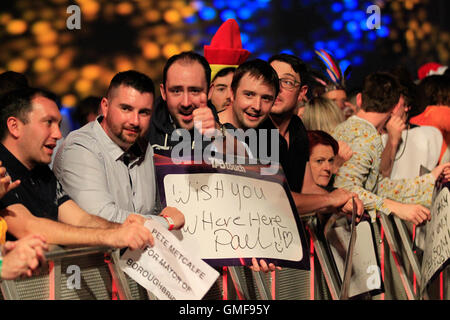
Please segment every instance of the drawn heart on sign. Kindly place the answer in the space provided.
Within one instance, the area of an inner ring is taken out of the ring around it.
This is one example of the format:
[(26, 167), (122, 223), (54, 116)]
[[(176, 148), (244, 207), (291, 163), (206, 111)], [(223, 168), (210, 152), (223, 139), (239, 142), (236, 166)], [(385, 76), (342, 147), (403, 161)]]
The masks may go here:
[(293, 236), (292, 232), (287, 231), (283, 231), (283, 237), (286, 249), (287, 247), (288, 249), (291, 244), (292, 244), (293, 240)]

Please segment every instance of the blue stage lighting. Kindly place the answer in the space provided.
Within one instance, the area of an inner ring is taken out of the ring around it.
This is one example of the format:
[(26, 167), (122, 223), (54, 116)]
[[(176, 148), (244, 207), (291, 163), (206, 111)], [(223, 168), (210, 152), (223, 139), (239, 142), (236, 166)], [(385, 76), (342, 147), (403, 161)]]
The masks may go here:
[(338, 2), (336, 2), (331, 5), (331, 9), (335, 12), (339, 12), (343, 10), (343, 6), (342, 3)]
[(239, 0), (228, 0), (227, 3), (228, 3), (228, 7), (231, 8), (236, 9), (245, 5), (247, 5), (247, 3), (243, 1)]
[(389, 29), (387, 27), (383, 26), (381, 26), (380, 29), (377, 29), (376, 32), (378, 36), (383, 38), (388, 36), (389, 34)]
[(213, 8), (209, 7), (204, 7), (199, 11), (199, 15), (202, 20), (211, 20), (215, 18), (216, 16), (216, 12)]
[(357, 40), (362, 38), (363, 34), (362, 34), (361, 30), (358, 29), (353, 32), (351, 32), (351, 35), (353, 39), (357, 39)]
[(223, 20), (221, 21), (225, 21), (229, 19), (236, 19), (236, 15), (234, 11), (230, 10), (225, 10), (221, 12), (220, 17)]
[(226, 0), (214, 0), (213, 3), (213, 7), (217, 9), (221, 9), (225, 8), (226, 4)]
[(355, 21), (351, 21), (346, 24), (346, 28), (349, 33), (353, 33), (359, 30), (358, 25)]
[(191, 15), (191, 16), (184, 18), (184, 22), (188, 24), (192, 24), (196, 22), (198, 21), (196, 20), (198, 20), (196, 15)]
[(302, 52), (301, 52), (300, 56), (302, 60), (307, 61), (311, 61), (313, 59), (314, 55), (312, 51), (307, 50)]
[(344, 71), (345, 73), (345, 71), (351, 63), (349, 62), (351, 61), (345, 60), (341, 60), (343, 61), (339, 62), (339, 65), (343, 73)]
[(332, 24), (332, 26), (333, 30), (338, 31), (342, 30), (343, 26), (344, 28), (344, 22), (343, 24), (342, 20), (335, 20)]
[(352, 10), (357, 8), (358, 6), (358, 1), (356, 0), (344, 0), (344, 4), (346, 8), (346, 9), (350, 9)]
[(241, 32), (240, 37), (241, 35), (241, 40), (242, 44), (244, 44), (248, 43), (249, 39), (249, 36), (245, 33)]
[(338, 48), (338, 42), (336, 40), (332, 40), (327, 42), (327, 49), (328, 49), (332, 52)]
[(365, 12), (361, 11), (355, 11), (353, 14), (354, 19), (358, 21), (362, 21), (362, 20), (366, 21), (366, 17), (367, 19)]
[(315, 42), (314, 47), (316, 50), (324, 49), (325, 45), (324, 42), (320, 41), (316, 41), (318, 42)]
[(362, 57), (357, 55), (358, 56), (354, 56), (352, 59), (352, 64), (355, 65), (360, 65), (364, 62), (363, 61)]
[(238, 11), (238, 15), (240, 19), (245, 20), (249, 19), (252, 15), (252, 10), (246, 7), (244, 7)]
[(367, 34), (367, 38), (372, 41), (376, 40), (377, 36), (376, 32), (375, 32), (372, 30), (370, 30)]
[(268, 53), (262, 53), (260, 54), (259, 54), (258, 58), (262, 60), (266, 61), (272, 56)]
[(344, 59), (342, 58), (346, 57), (346, 51), (343, 49), (339, 48), (337, 49), (336, 49), (333, 53), (337, 59)]
[(284, 49), (279, 52), (281, 53), (289, 54), (291, 55), (295, 55), (295, 54), (292, 50), (288, 49)]
[(248, 22), (249, 23), (243, 23), (241, 29), (242, 30), (246, 32), (253, 33), (257, 31), (258, 30), (258, 26), (257, 28), (256, 24)]

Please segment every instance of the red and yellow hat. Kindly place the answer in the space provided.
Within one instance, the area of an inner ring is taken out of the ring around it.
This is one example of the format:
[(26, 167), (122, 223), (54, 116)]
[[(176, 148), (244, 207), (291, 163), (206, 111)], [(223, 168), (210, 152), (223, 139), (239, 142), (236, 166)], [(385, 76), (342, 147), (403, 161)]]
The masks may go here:
[(204, 55), (211, 67), (211, 79), (213, 79), (217, 72), (226, 67), (237, 67), (248, 59), (251, 53), (247, 50), (242, 48), (242, 44), (240, 34), (240, 30), (237, 22), (233, 19), (228, 19), (221, 25), (212, 39), (210, 45), (204, 45)]

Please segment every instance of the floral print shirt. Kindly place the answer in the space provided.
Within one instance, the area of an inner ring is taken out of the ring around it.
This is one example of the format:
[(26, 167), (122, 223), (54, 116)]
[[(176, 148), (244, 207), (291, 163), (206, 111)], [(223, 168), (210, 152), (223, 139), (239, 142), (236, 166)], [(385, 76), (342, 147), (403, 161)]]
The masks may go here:
[(431, 173), (411, 179), (405, 179), (393, 180), (383, 177), (379, 171), (383, 147), (381, 137), (375, 127), (368, 121), (353, 115), (334, 129), (333, 135), (336, 140), (342, 140), (348, 143), (354, 152), (352, 157), (342, 165), (335, 178), (334, 187), (343, 188), (356, 193), (363, 202), (365, 208), (374, 219), (377, 210), (386, 214), (390, 214), (389, 208), (385, 205), (384, 200), (389, 199), (404, 203), (410, 203), (421, 204), (430, 208), (435, 179)]

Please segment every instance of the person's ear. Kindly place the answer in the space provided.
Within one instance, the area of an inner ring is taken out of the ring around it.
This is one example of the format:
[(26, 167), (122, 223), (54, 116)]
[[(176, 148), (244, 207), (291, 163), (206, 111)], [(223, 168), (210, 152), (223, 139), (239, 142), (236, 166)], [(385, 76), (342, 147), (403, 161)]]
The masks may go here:
[(362, 94), (360, 93), (359, 92), (356, 96), (356, 103), (358, 108), (361, 108), (362, 102)]
[(100, 103), (101, 112), (103, 116), (107, 115), (107, 112), (109, 107), (108, 103), (109, 103), (107, 98), (105, 97), (103, 97)]
[(24, 124), (17, 118), (12, 116), (8, 118), (6, 122), (8, 130), (11, 136), (17, 139), (18, 138), (19, 138), (21, 134), (21, 130)]
[(211, 100), (213, 90), (214, 86), (214, 85), (215, 84), (211, 83), (209, 88), (208, 95), (208, 100)]
[(167, 101), (167, 97), (165, 92), (165, 88), (163, 83), (161, 83), (160, 86), (160, 90), (161, 96), (164, 101)]

